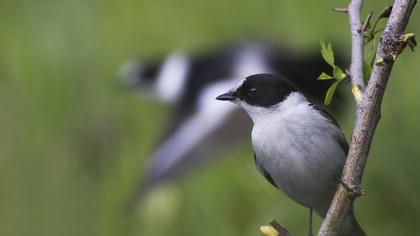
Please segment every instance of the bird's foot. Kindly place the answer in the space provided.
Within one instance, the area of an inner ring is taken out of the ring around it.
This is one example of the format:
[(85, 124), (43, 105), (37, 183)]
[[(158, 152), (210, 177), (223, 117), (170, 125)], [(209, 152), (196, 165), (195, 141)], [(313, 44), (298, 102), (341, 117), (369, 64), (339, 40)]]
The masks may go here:
[(356, 198), (360, 196), (363, 196), (367, 194), (367, 192), (364, 188), (359, 185), (355, 185), (349, 184), (345, 182), (340, 178), (336, 178), (337, 182), (341, 184), (347, 191), (348, 192), (349, 192), (352, 197)]

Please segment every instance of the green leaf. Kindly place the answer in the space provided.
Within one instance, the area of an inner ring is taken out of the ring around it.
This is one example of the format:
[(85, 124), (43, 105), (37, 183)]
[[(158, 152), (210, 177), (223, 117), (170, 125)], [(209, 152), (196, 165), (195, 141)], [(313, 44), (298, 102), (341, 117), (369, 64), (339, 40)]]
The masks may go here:
[(370, 63), (368, 61), (364, 60), (363, 62), (363, 66), (364, 80), (365, 84), (367, 84), (370, 77), (371, 71), (372, 71), (372, 67)]
[(365, 33), (365, 43), (364, 43), (365, 45), (372, 41), (374, 39), (375, 35), (371, 32), (369, 32), (371, 31), (367, 32), (367, 36)]
[(327, 80), (334, 79), (334, 77), (323, 72), (324, 73), (320, 74), (317, 80)]
[(342, 80), (346, 78), (348, 76), (337, 66), (335, 66), (333, 71), (333, 75), (336, 79), (341, 81)]
[(371, 39), (371, 43), (369, 48), (366, 44), (365, 47), (368, 48), (364, 50), (367, 51), (366, 55), (365, 60), (370, 61), (371, 61), (371, 65), (373, 66), (373, 62), (376, 52), (376, 36), (373, 36), (372, 41)]
[(338, 85), (341, 81), (338, 80), (334, 82), (329, 88), (327, 92), (324, 100), (324, 104), (328, 106), (329, 105), (330, 105), (334, 94)]
[(331, 67), (335, 67), (334, 62), (334, 53), (332, 47), (330, 43), (329, 42), (327, 46), (324, 41), (321, 38), (320, 42), (321, 46), (321, 53), (323, 58)]

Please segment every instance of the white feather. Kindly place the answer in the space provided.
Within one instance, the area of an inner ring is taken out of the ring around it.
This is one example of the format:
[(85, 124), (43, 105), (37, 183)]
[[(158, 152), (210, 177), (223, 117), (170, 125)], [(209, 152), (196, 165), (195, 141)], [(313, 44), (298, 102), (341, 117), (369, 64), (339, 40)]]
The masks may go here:
[(157, 92), (158, 97), (167, 102), (172, 102), (178, 99), (182, 93), (186, 83), (187, 75), (189, 68), (189, 62), (187, 58), (183, 55), (178, 53), (174, 53), (167, 58), (163, 64), (158, 76), (155, 86), (156, 94)]

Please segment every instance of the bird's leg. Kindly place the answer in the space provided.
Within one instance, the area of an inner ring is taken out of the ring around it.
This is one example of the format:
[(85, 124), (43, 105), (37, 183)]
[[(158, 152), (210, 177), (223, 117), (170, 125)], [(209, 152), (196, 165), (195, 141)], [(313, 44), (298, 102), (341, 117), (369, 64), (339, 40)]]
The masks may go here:
[(346, 183), (340, 178), (336, 178), (337, 183), (341, 184), (347, 191), (348, 192), (355, 198), (361, 196), (366, 195), (367, 191), (362, 187), (358, 185), (353, 185)]
[(312, 229), (312, 220), (313, 212), (313, 208), (309, 208), (309, 217), (308, 232), (308, 236), (313, 236)]

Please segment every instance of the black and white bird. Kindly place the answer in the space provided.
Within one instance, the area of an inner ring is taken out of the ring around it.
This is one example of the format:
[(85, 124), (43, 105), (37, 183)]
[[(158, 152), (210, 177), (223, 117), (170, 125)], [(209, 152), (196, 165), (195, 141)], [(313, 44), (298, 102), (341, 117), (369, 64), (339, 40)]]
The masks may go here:
[[(258, 171), (263, 174), (268, 181), (298, 203), (310, 209), (310, 220), (312, 215), (312, 209), (320, 216), (324, 218), (328, 210), (336, 189), (339, 178), (345, 162), (348, 150), (348, 145), (341, 129), (333, 117), (317, 106), (310, 103), (306, 97), (289, 81), (281, 76), (270, 74), (257, 74), (248, 77), (238, 86), (219, 96), (215, 99), (230, 101), (240, 106), (249, 116), (253, 122), (252, 135), (252, 144), (254, 152), (255, 163)], [(365, 234), (358, 224), (352, 211), (350, 215), (346, 218), (344, 227), (340, 235), (347, 236), (360, 236)]]
[(135, 88), (143, 94), (151, 94), (157, 100), (167, 103), (173, 104), (173, 111), (169, 117), (167, 127), (156, 147), (149, 165), (146, 170), (138, 190), (138, 195), (142, 195), (158, 184), (171, 180), (213, 159), (232, 146), (240, 142), (252, 124), (247, 117), (232, 104), (221, 107), (213, 98), (219, 94), (227, 90), (249, 75), (259, 73), (277, 73), (294, 79), (293, 81), (301, 90), (320, 103), (331, 81), (316, 81), (317, 76), (322, 72), (328, 71), (329, 67), (322, 59), (318, 50), (304, 53), (295, 51), (272, 43), (242, 42), (216, 50), (212, 50), (190, 57), (181, 53), (174, 53), (161, 60), (144, 63), (133, 61), (126, 63), (122, 70), (122, 75), (125, 85)]

